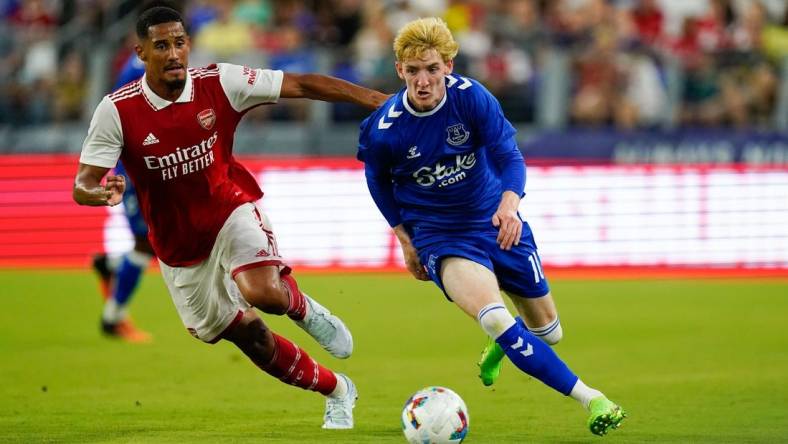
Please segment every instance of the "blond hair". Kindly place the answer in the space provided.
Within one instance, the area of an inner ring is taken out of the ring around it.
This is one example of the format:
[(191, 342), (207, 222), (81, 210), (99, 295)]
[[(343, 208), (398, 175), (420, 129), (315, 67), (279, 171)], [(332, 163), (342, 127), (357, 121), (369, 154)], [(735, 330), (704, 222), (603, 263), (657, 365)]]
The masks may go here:
[(446, 23), (440, 18), (433, 17), (414, 20), (408, 23), (401, 28), (395, 37), (393, 47), (397, 61), (402, 61), (420, 58), (429, 50), (434, 49), (442, 58), (444, 62), (454, 59), (458, 52), (459, 45), (454, 39)]

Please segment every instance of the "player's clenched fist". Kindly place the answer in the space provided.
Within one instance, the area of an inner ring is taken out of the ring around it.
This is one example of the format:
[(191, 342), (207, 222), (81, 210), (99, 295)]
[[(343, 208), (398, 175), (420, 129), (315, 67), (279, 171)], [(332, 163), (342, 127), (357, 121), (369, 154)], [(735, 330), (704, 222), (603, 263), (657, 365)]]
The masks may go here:
[(510, 250), (513, 245), (519, 245), (519, 240), (522, 233), (522, 222), (517, 214), (517, 210), (520, 199), (518, 195), (510, 191), (505, 191), (503, 195), (501, 202), (496, 212), (491, 219), (494, 226), (499, 228), (499, 233), (496, 240), (502, 250)]
[(412, 245), (403, 245), (402, 250), (407, 269), (416, 279), (424, 281), (429, 280), (429, 277), (419, 259), (417, 251)]
[(73, 190), (73, 197), (76, 202), (81, 205), (98, 206), (114, 206), (118, 204), (122, 201), (122, 196), (126, 188), (125, 177), (116, 175), (107, 175), (105, 181), (101, 181), (109, 170), (109, 168), (99, 167), (80, 163), (76, 177)]
[(118, 204), (122, 201), (122, 196), (125, 191), (126, 185), (124, 176), (120, 175), (108, 175), (106, 178), (106, 182), (104, 187), (106, 194), (106, 205), (110, 206), (114, 206)]

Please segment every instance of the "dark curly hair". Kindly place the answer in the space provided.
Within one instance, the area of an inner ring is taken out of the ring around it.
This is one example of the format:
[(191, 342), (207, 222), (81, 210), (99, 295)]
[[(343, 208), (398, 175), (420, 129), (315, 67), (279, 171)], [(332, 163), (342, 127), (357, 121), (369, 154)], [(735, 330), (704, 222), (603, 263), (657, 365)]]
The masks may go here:
[(148, 37), (148, 31), (150, 27), (164, 23), (175, 22), (180, 22), (183, 26), (183, 20), (181, 14), (174, 9), (163, 6), (157, 6), (146, 10), (140, 14), (136, 24), (136, 34), (140, 39), (144, 39)]

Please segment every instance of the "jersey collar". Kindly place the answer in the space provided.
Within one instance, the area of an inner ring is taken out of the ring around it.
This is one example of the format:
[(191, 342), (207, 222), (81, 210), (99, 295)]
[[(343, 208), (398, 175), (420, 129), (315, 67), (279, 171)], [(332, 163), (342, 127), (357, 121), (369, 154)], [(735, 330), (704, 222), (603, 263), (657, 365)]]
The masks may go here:
[(420, 112), (412, 108), (408, 101), (407, 92), (407, 87), (402, 96), (402, 100), (404, 108), (411, 114), (417, 117), (424, 117), (429, 116), (434, 114), (441, 109), (446, 102), (448, 94), (448, 90), (445, 90), (444, 96), (438, 104), (432, 109), (428, 111)]
[(141, 82), (143, 94), (147, 100), (147, 101), (155, 111), (165, 108), (173, 103), (183, 103), (193, 101), (193, 83), (191, 74), (187, 68), (186, 75), (186, 82), (183, 90), (181, 94), (175, 102), (171, 102), (158, 96), (149, 86), (146, 79), (146, 75), (143, 75)]

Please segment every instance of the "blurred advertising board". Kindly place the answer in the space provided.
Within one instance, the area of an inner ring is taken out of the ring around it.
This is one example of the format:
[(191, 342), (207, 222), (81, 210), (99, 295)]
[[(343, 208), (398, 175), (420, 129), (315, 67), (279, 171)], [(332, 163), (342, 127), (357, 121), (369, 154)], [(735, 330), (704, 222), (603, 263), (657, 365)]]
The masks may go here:
[[(788, 276), (788, 167), (739, 164), (719, 165), (661, 165), (643, 164), (621, 165), (548, 165), (537, 161), (527, 169), (526, 195), (519, 209), (534, 230), (544, 265), (552, 268), (585, 267), (635, 267), (698, 270), (770, 270)], [(329, 270), (390, 270), (403, 268), (398, 244), (367, 192), (362, 164), (352, 158), (292, 158), (246, 157), (240, 160), (256, 175), (266, 195), (259, 203), (272, 221), (282, 254), (294, 267)], [(71, 201), (71, 187), (77, 163), (76, 155), (0, 155), (0, 267), (86, 267), (92, 253), (103, 251), (118, 255), (133, 245), (121, 207), (105, 208), (80, 207)]]
[(574, 129), (570, 131), (550, 131), (529, 135), (521, 135), (520, 145), (528, 158), (545, 159), (569, 163), (664, 164), (729, 164), (764, 165), (788, 167), (788, 135), (777, 131), (769, 132), (760, 132), (741, 130), (701, 129), (662, 131), (658, 130), (625, 132), (601, 129)]

